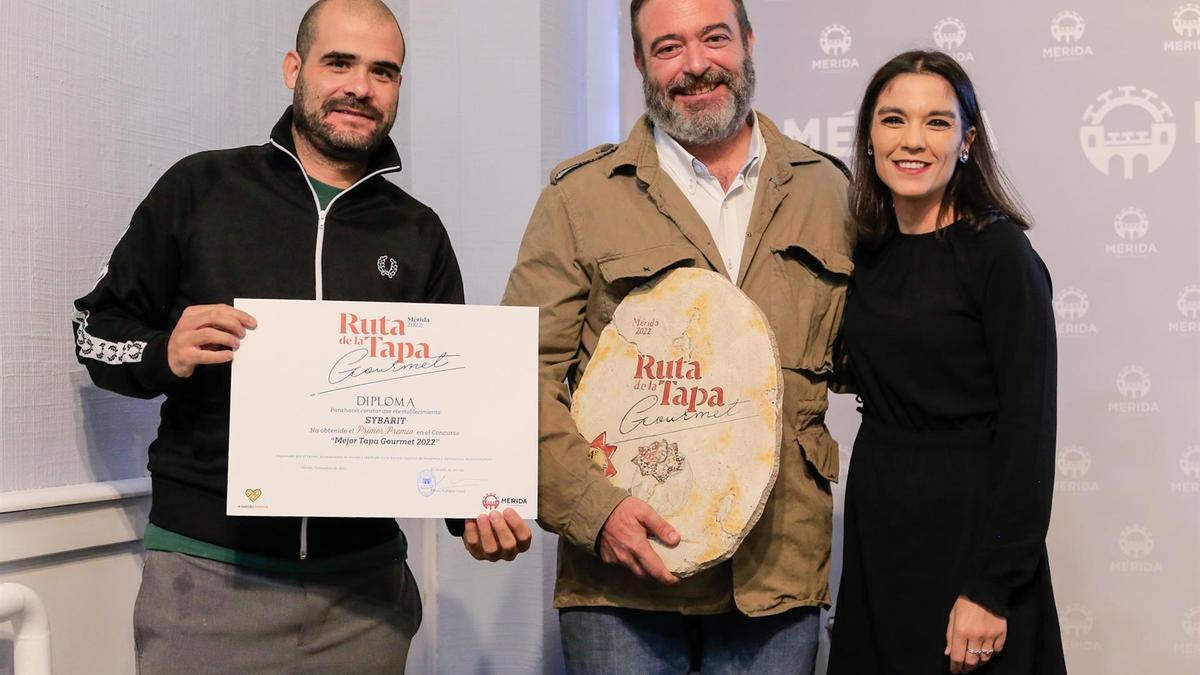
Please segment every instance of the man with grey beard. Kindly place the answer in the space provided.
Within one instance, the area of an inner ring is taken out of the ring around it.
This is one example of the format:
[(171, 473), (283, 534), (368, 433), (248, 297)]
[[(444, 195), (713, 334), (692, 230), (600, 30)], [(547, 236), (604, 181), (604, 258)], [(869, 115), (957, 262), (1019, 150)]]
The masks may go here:
[[(701, 665), (704, 672), (812, 673), (817, 649), (819, 607), (827, 607), (832, 505), (830, 482), (838, 477), (838, 450), (823, 423), (833, 351), (850, 271), (852, 243), (846, 200), (846, 175), (838, 162), (786, 137), (751, 105), (755, 82), (752, 58), (754, 37), (742, 0), (633, 0), (630, 11), (636, 64), (642, 75), (647, 112), (621, 144), (600, 146), (556, 167), (534, 210), (504, 297), (505, 304), (540, 306), (540, 525), (560, 535), (555, 598), (568, 670), (575, 673), (686, 672)], [(631, 289), (679, 266), (695, 266), (723, 274), (761, 307), (774, 331), (783, 370), (783, 427), (778, 478), (761, 517), (730, 560), (682, 579), (672, 575), (649, 545), (648, 536), (672, 547), (681, 535), (646, 503), (611, 484), (592, 458), (570, 415), (570, 392), (577, 386), (615, 307)]]

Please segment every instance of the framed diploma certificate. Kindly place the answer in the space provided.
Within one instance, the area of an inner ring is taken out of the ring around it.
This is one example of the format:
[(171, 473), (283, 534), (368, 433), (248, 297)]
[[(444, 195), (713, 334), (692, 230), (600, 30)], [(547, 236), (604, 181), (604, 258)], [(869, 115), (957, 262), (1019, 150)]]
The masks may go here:
[(237, 299), (234, 306), (256, 317), (259, 326), (244, 338), (232, 365), (227, 514), (245, 516), (429, 517), (473, 517), (485, 511), (512, 507), (526, 520), (537, 515), (537, 308), (363, 302)]

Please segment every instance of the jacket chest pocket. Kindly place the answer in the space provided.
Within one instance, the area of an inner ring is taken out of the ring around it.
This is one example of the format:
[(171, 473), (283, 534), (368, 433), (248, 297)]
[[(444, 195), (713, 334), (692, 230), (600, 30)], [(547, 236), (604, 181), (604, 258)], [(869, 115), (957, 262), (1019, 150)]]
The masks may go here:
[(832, 371), (832, 345), (841, 324), (847, 287), (854, 265), (847, 255), (835, 250), (797, 243), (771, 247), (779, 281), (771, 296), (778, 305), (771, 310), (782, 367), (808, 371), (815, 374), (826, 374)]
[(636, 251), (602, 258), (597, 261), (599, 273), (593, 284), (592, 300), (589, 304), (588, 319), (597, 321), (599, 329), (610, 321), (617, 306), (633, 289), (674, 268), (694, 266), (699, 254), (690, 246), (683, 244), (666, 244)]

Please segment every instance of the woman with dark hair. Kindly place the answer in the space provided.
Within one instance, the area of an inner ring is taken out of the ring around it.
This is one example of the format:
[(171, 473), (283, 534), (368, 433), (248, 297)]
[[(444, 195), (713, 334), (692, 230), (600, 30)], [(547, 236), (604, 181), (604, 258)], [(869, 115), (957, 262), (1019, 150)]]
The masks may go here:
[(1053, 675), (1066, 672), (1045, 544), (1050, 514), (1055, 446), (1056, 357), (1049, 274), (1023, 232), (1029, 225), (997, 165), (971, 80), (952, 58), (940, 52), (912, 51), (893, 58), (872, 77), (859, 110), (851, 204), (860, 237), (843, 327), (844, 348), (862, 401), (863, 421), (854, 446), (846, 495), (844, 555), (829, 669), (831, 675), (922, 675), (975, 670), (996, 674)]

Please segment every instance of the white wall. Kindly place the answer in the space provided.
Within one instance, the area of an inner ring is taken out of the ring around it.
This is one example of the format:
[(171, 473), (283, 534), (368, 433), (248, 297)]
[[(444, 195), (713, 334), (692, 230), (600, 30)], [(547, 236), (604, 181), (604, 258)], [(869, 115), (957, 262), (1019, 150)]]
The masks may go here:
[[(522, 225), (520, 213), (527, 213), (537, 195), (541, 144), (539, 99), (541, 93), (539, 15), (537, 3), (482, 3), (445, 1), (434, 3), (415, 2), (411, 7), (409, 53), (412, 137), (411, 166), (412, 193), (436, 210), (447, 225), (464, 273), (468, 303), (497, 303), (515, 254)], [(431, 523), (438, 533), (436, 549), (420, 551), (426, 560), (435, 560), (436, 581), (427, 574), (421, 581), (438, 592), (425, 605), (435, 619), (423, 628), (424, 638), (434, 643), (436, 672), (534, 672), (541, 661), (542, 542), (514, 565), (489, 566), (468, 557), (459, 541), (449, 538), (439, 524)]]
[[(155, 431), (157, 404), (114, 396), (94, 388), (74, 358), (70, 330), (71, 300), (87, 291), (138, 203), (158, 176), (180, 157), (202, 149), (261, 143), (290, 96), (281, 83), (279, 65), (305, 5), (297, 1), (191, 3), (150, 0), (29, 2), (0, 0), (0, 88), (8, 92), (0, 119), (0, 308), (7, 320), (0, 323), (0, 494), (0, 582), (15, 581), (32, 586), (49, 606), (57, 673), (132, 673), (131, 607), (140, 569), (140, 538), (147, 509), (146, 498), (107, 500), (88, 505), (25, 509), (55, 487), (144, 476), (145, 450)], [(11, 643), (0, 640), (0, 674), (11, 666)]]
[[(607, 43), (615, 40), (615, 0), (489, 3), (445, 0), (437, 3), (412, 3), (409, 24), (412, 145), (411, 160), (412, 193), (435, 209), (447, 225), (464, 272), (468, 303), (498, 303), (530, 212), (552, 165), (597, 143), (616, 140), (616, 75)], [(532, 550), (511, 564), (486, 565), (467, 557), (459, 540), (449, 538), (439, 524), (425, 524), (436, 531), (437, 547), (421, 550), (426, 590), (436, 588), (436, 602), (427, 603), (427, 623), (423, 633), (438, 673), (529, 673), (561, 671), (556, 614), (550, 609), (557, 538), (537, 530)]]
[(162, 172), (182, 156), (202, 149), (261, 143), (290, 96), (281, 83), (279, 64), (304, 6), (296, 1), (197, 3), (124, 0), (117, 2), (37, 2), (3, 1), (0, 8), (0, 87), (9, 92), (0, 121), (0, 264), (0, 306), (11, 319), (0, 324), (0, 492), (122, 478), (142, 474), (145, 448), (153, 435), (154, 406), (95, 390), (73, 358), (69, 325), (71, 300), (87, 291), (138, 202)]

